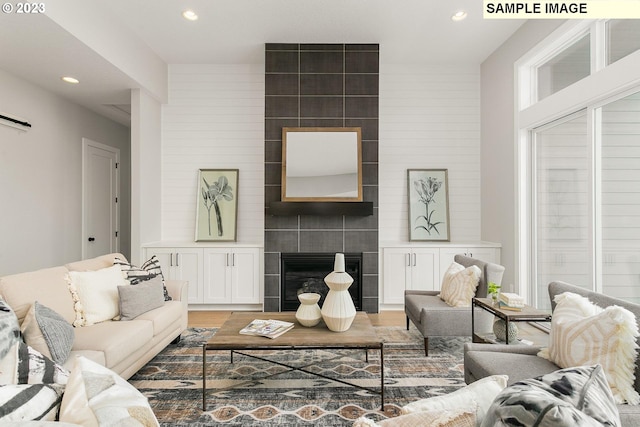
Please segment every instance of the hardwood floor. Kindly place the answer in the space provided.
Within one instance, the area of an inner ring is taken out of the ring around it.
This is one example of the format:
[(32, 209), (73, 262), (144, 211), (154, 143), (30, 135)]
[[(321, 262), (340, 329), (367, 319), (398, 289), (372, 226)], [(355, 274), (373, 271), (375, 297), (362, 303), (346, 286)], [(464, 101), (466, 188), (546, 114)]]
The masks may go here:
[[(189, 311), (188, 324), (189, 327), (220, 327), (229, 316), (231, 312), (229, 311)], [(369, 314), (371, 321), (374, 326), (406, 326), (406, 318), (403, 311), (382, 311), (384, 312), (373, 314)], [(257, 311), (255, 315), (259, 315)]]

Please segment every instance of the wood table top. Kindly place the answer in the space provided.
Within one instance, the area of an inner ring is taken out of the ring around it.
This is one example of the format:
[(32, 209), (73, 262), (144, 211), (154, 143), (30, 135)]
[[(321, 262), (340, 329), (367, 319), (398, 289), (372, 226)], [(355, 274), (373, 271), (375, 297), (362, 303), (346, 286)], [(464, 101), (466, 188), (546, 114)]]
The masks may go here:
[[(334, 332), (329, 330), (323, 321), (313, 327), (304, 327), (295, 320), (295, 312), (233, 312), (227, 320), (209, 340), (205, 345), (206, 350), (272, 349), (277, 348), (382, 348), (384, 342), (376, 333), (367, 314), (363, 312), (358, 312), (349, 330), (342, 332)], [(259, 336), (242, 335), (238, 332), (255, 319), (271, 319), (292, 322), (296, 325), (290, 330), (275, 339)]]

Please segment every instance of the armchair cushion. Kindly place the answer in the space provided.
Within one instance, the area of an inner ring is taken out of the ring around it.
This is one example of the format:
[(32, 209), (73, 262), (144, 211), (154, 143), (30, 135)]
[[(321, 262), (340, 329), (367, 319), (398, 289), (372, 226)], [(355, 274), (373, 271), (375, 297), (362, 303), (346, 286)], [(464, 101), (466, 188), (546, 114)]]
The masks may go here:
[(476, 265), (472, 265), (466, 268), (458, 263), (454, 262), (450, 266), (444, 275), (441, 287), (440, 298), (452, 307), (470, 307), (472, 299), (475, 295), (482, 272)]

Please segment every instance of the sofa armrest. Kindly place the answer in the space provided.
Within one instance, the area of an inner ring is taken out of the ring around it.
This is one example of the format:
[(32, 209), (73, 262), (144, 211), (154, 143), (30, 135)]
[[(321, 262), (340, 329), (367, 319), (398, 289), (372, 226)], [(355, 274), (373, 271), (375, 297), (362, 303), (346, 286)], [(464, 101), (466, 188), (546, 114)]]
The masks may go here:
[(475, 351), (497, 352), (504, 353), (513, 353), (531, 355), (536, 355), (542, 348), (538, 346), (520, 345), (494, 344), (478, 343), (465, 343), (464, 348), (464, 352)]
[(173, 300), (187, 302), (188, 300), (188, 281), (178, 280), (165, 280), (165, 285), (167, 289), (168, 294), (172, 297)]

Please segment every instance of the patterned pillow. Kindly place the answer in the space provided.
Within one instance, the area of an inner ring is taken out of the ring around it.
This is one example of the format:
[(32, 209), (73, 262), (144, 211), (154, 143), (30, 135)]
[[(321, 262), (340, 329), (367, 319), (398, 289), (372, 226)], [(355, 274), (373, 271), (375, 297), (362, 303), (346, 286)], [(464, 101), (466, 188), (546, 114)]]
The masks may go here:
[(449, 305), (455, 307), (470, 307), (472, 298), (475, 294), (478, 283), (482, 273), (480, 269), (474, 265), (466, 268), (454, 261), (444, 274), (441, 289), (439, 297)]
[(578, 367), (561, 370), (537, 378), (520, 381), (504, 389), (496, 398), (482, 421), (481, 427), (515, 426), (524, 427), (532, 426), (549, 427), (579, 426), (584, 427), (606, 426), (619, 427), (621, 423), (616, 405), (601, 366), (597, 365), (589, 367)]
[(607, 379), (617, 403), (627, 403), (635, 405), (640, 403), (640, 396), (633, 386), (635, 378), (636, 338), (639, 334), (634, 314), (620, 306), (610, 306), (604, 309), (592, 303), (586, 298), (574, 293), (566, 292), (555, 296), (556, 307), (553, 313), (549, 343), (549, 347), (542, 350), (538, 355), (551, 361), (562, 368), (598, 364), (602, 365)]
[(66, 384), (70, 373), (63, 367), (22, 342), (21, 341), (16, 344), (0, 362), (0, 380), (4, 384), (37, 384), (41, 383), (50, 384)]
[(4, 300), (0, 299), (0, 361), (4, 358), (19, 340), (20, 334), (20, 329), (17, 317), (11, 308), (6, 303)]
[(476, 419), (474, 411), (455, 410), (435, 410), (433, 411), (417, 412), (387, 419), (377, 422), (377, 423), (364, 417), (357, 419), (352, 427), (420, 427), (424, 426), (435, 427), (476, 427)]
[(125, 380), (107, 368), (82, 356), (78, 356), (73, 367), (62, 401), (59, 418), (61, 422), (75, 423), (84, 427), (113, 426), (159, 426), (158, 422), (145, 397), (141, 393)]
[(46, 356), (61, 364), (65, 363), (69, 356), (75, 337), (73, 326), (53, 310), (35, 301), (32, 305), (24, 319), (21, 328), (24, 340), (30, 346)]
[(64, 390), (64, 386), (53, 384), (12, 384), (0, 386), (0, 423), (23, 421), (55, 421), (59, 408)]
[(69, 271), (67, 279), (74, 303), (74, 307), (76, 311), (76, 319), (73, 325), (77, 327), (82, 326), (87, 326), (116, 318), (119, 314), (118, 286), (128, 284), (124, 277), (122, 272), (118, 266), (114, 265), (106, 268), (94, 271)]
[(165, 301), (170, 301), (172, 299), (164, 285), (164, 277), (161, 270), (161, 266), (159, 261), (154, 254), (150, 259), (146, 261), (139, 267), (131, 264), (125, 260), (116, 257), (114, 260), (114, 265), (119, 265), (121, 269), (125, 274), (127, 279), (131, 285), (136, 285), (140, 283), (154, 278), (158, 276), (162, 279), (164, 297)]

